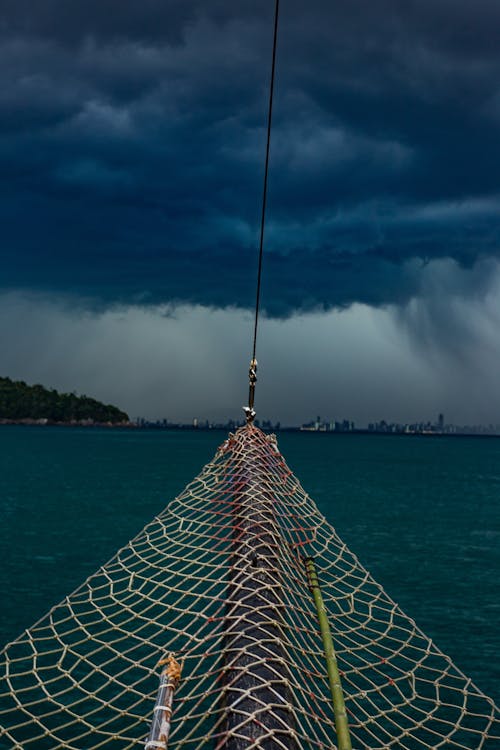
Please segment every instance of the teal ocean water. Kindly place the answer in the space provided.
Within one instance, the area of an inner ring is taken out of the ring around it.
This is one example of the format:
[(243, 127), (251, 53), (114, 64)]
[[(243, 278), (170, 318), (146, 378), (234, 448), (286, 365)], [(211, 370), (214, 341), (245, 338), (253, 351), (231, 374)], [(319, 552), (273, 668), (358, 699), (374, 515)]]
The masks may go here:
[[(401, 437), (281, 433), (278, 445), (293, 471), (344, 540), (387, 591), (481, 689), (500, 702), (500, 439)], [(0, 569), (0, 643), (10, 640), (35, 621), (124, 545), (185, 486), (211, 457), (226, 435), (221, 432), (141, 431), (20, 427), (0, 427), (0, 542), (3, 560)]]

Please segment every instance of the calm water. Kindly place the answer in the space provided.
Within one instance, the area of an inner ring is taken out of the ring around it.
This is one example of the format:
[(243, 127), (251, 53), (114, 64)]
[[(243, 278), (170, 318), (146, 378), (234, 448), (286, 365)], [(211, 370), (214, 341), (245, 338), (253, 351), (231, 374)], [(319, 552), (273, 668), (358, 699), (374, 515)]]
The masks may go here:
[[(395, 600), (484, 691), (500, 701), (500, 584), (500, 439), (413, 438), (373, 436), (339, 436), (320, 434), (281, 434), (279, 445), (293, 471), (343, 538)], [(226, 435), (219, 432), (161, 432), (46, 428), (0, 427), (0, 543), (2, 551), (0, 629), (0, 643), (9, 640), (34, 622), (138, 532), (206, 464)]]

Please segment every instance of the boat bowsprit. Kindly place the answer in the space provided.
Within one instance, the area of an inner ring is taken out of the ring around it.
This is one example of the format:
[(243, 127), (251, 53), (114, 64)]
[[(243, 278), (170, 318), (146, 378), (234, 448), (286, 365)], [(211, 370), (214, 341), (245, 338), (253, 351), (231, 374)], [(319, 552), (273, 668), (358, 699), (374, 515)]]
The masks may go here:
[[(89, 750), (139, 747), (149, 741), (149, 748), (238, 750), (244, 748), (315, 750), (330, 748), (365, 750), (444, 748), (497, 750), (500, 746), (500, 712), (390, 598), (338, 536), (289, 469), (273, 438), (248, 423), (225, 441), (213, 459), (176, 499), (113, 559), (2, 652), (0, 688), (0, 750)], [(151, 740), (155, 720), (158, 732)]]

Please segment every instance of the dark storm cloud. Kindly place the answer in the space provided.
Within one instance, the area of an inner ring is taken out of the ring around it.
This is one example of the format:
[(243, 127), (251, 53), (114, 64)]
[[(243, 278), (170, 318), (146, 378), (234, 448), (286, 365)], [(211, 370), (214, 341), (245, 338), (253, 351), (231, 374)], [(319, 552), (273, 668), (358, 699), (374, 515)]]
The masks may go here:
[[(0, 6), (0, 118), (2, 287), (60, 291), (90, 298), (101, 304), (128, 300), (146, 304), (174, 300), (220, 306), (252, 304), (262, 171), (272, 15), (270, 2), (85, 1), (3, 0)], [(375, 305), (404, 302), (420, 289), (419, 269), (434, 258), (450, 257), (466, 268), (500, 251), (500, 6), (496, 1), (340, 2), (282, 0), (271, 173), (264, 306), (274, 315), (359, 301)]]

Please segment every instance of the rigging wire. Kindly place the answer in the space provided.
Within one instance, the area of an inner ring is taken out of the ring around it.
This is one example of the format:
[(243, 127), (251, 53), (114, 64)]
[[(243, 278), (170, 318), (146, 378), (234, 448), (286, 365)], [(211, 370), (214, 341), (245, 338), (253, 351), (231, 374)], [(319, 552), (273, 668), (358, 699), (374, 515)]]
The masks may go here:
[(262, 267), (267, 199), (270, 148), (274, 90), (279, 12), (279, 0), (276, 0), (275, 5), (272, 59), (270, 82), (267, 127), (267, 133), (263, 188), (259, 246), (254, 325), (252, 355), (249, 372), (249, 398), (248, 407), (244, 407), (248, 423), (252, 421), (255, 415), (254, 405), (257, 364), (256, 355), (257, 335), (260, 305), (261, 289)]

